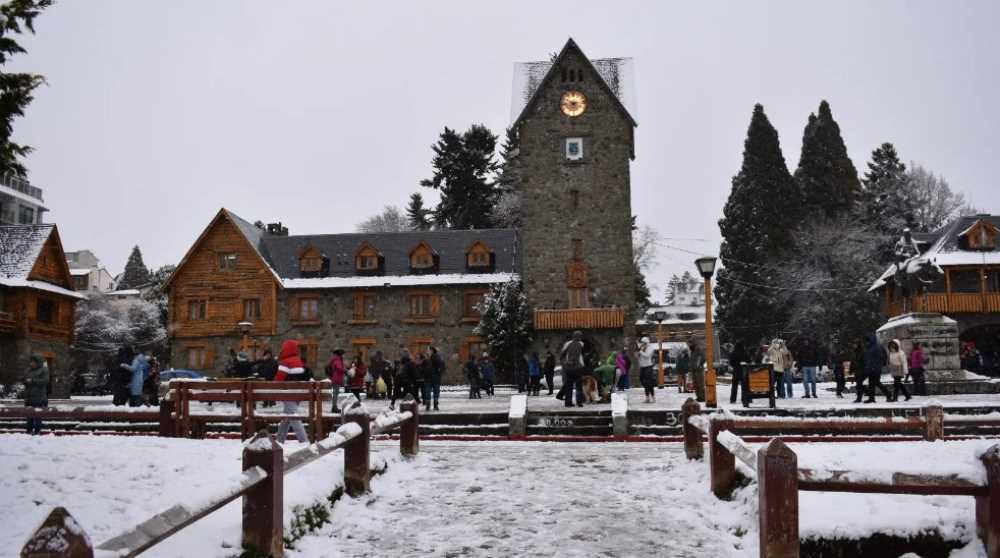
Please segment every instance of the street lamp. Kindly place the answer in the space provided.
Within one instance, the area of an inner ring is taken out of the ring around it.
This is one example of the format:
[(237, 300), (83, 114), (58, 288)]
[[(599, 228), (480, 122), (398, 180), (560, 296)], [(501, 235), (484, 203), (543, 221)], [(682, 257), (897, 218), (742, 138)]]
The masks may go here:
[(716, 267), (717, 257), (703, 257), (694, 261), (705, 282), (705, 325), (706, 347), (706, 361), (707, 369), (705, 373), (705, 393), (707, 407), (713, 408), (717, 407), (716, 386), (716, 373), (714, 367), (714, 347), (712, 327), (712, 315), (711, 282)]
[(657, 323), (657, 332), (656, 336), (658, 349), (659, 366), (658, 375), (658, 386), (661, 390), (665, 384), (663, 355), (662, 342), (662, 322), (667, 318), (667, 313), (661, 310), (659, 310), (652, 313), (652, 317)]

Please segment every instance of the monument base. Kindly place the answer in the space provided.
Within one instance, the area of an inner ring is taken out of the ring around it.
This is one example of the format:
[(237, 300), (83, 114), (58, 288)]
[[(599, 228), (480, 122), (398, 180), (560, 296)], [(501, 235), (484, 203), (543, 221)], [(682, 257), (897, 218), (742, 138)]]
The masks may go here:
[(923, 347), (926, 379), (928, 383), (937, 382), (963, 381), (968, 379), (961, 367), (958, 325), (956, 321), (938, 313), (909, 313), (891, 318), (875, 332), (878, 340), (883, 347), (893, 339), (899, 340), (903, 349), (908, 355), (912, 350), (913, 342), (919, 342)]

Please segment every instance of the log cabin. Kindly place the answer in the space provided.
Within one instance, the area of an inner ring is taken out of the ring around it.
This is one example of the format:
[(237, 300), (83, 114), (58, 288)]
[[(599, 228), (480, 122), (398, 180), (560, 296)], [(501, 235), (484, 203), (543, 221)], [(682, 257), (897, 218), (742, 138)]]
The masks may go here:
[(85, 297), (74, 291), (72, 280), (57, 228), (54, 224), (0, 226), (0, 383), (17, 382), (26, 373), (29, 357), (36, 353), (46, 360), (50, 369), (53, 395), (63, 397), (68, 395), (70, 387), (70, 346), (73, 336), (76, 303)]

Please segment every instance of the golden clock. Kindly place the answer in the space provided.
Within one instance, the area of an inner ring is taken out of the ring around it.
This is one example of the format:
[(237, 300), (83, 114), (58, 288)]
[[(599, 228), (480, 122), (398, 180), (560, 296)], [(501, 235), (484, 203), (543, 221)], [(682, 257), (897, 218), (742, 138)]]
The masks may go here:
[(568, 116), (573, 117), (579, 116), (584, 113), (587, 107), (587, 100), (584, 94), (578, 91), (568, 91), (561, 97), (560, 106), (563, 113)]

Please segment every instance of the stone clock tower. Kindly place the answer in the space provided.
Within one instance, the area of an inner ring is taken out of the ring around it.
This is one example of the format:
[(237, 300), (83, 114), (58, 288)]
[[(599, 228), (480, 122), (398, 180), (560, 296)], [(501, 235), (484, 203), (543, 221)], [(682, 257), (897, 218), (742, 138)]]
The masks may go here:
[(631, 237), (630, 162), (634, 157), (634, 119), (621, 98), (627, 82), (622, 59), (589, 60), (571, 38), (551, 63), (536, 63), (524, 89), (524, 105), (514, 123), (520, 135), (519, 168), (522, 182), (521, 273), (528, 301), (533, 309), (539, 347), (547, 343), (555, 349), (571, 331), (579, 328), (602, 357), (634, 333), (634, 292)]

